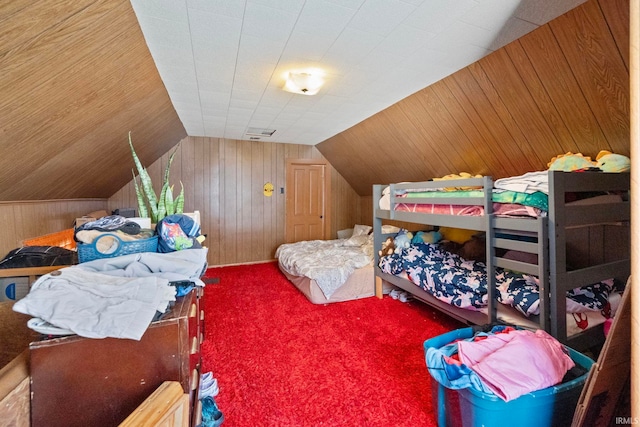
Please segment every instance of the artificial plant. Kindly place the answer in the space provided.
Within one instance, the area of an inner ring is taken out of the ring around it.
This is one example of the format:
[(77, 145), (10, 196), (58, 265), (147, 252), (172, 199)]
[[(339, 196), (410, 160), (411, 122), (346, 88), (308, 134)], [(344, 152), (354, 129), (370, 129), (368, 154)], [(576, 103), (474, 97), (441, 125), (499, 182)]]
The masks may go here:
[(150, 217), (152, 223), (156, 224), (166, 216), (178, 213), (183, 213), (184, 207), (184, 188), (181, 181), (181, 192), (174, 201), (173, 194), (173, 186), (169, 184), (169, 173), (172, 162), (178, 147), (171, 153), (165, 170), (163, 182), (159, 198), (153, 188), (152, 181), (146, 169), (142, 165), (134, 149), (129, 131), (129, 143), (134, 162), (140, 178), (140, 186), (138, 183), (134, 170), (132, 170), (133, 176), (133, 180), (137, 198), (140, 217)]

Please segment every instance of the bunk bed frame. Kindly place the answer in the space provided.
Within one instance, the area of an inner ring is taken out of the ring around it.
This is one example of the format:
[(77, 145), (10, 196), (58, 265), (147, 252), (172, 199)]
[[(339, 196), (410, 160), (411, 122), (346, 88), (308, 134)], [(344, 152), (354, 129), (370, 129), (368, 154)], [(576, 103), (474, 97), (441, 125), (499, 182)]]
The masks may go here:
[[(505, 218), (494, 215), (492, 198), (493, 182), (490, 177), (455, 180), (394, 184), (390, 185), (390, 210), (380, 209), (379, 202), (386, 185), (373, 185), (373, 212), (374, 248), (380, 248), (386, 238), (394, 235), (381, 233), (383, 222), (397, 221), (422, 225), (450, 227), (481, 231), (486, 234), (488, 306), (485, 312), (462, 309), (439, 300), (404, 278), (384, 273), (379, 266), (380, 255), (375, 251), (375, 276), (377, 290), (385, 281), (412, 294), (416, 298), (465, 323), (478, 325), (498, 323), (505, 319), (518, 319), (517, 324), (525, 327), (543, 329), (562, 342), (578, 350), (596, 346), (604, 341), (602, 327), (593, 327), (579, 334), (567, 336), (566, 313), (566, 292), (581, 285), (617, 277), (624, 284), (630, 274), (629, 241), (620, 258), (596, 263), (570, 271), (567, 263), (568, 233), (570, 229), (609, 224), (628, 226), (630, 219), (630, 205), (627, 197), (620, 202), (577, 206), (565, 202), (567, 193), (616, 191), (629, 193), (631, 176), (627, 173), (574, 172), (548, 171), (549, 207), (548, 216), (535, 218)], [(395, 196), (395, 190), (440, 188), (445, 187), (481, 187), (482, 197), (470, 198), (446, 198), (448, 204), (481, 206), (484, 210), (482, 216), (462, 216), (429, 214), (394, 210), (397, 203), (434, 203), (433, 199), (403, 198)], [(515, 310), (500, 303), (496, 300), (495, 273), (496, 267), (538, 276), (540, 294), (539, 315), (525, 318)], [(498, 257), (496, 249), (513, 250), (537, 255), (538, 262), (534, 264)]]

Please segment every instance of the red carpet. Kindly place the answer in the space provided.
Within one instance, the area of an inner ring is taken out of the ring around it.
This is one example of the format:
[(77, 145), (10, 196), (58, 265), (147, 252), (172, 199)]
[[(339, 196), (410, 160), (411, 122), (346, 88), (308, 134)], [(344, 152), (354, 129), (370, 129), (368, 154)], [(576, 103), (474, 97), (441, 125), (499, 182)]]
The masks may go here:
[(374, 297), (355, 301), (326, 305), (313, 305), (280, 273), (276, 263), (208, 269), (206, 277), (219, 277), (220, 283), (206, 285), (203, 300), (205, 311), (205, 340), (203, 344), (203, 372), (211, 371), (218, 380), (220, 392), (215, 399), (225, 417), (224, 426), (421, 426), (437, 425), (431, 404), (430, 376), (425, 366), (423, 344), (425, 340), (462, 326), (461, 324), (419, 302), (403, 303), (385, 296), (382, 300)]

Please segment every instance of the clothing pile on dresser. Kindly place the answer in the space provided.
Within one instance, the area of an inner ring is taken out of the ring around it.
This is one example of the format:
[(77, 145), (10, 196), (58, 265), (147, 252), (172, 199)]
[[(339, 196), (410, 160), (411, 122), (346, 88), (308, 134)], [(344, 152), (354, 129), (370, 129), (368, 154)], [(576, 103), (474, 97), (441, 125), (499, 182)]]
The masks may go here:
[(103, 338), (110, 337), (140, 340), (149, 325), (157, 315), (167, 312), (171, 302), (176, 300), (176, 283), (192, 282), (195, 286), (205, 286), (201, 279), (207, 267), (207, 247), (165, 253), (145, 252), (95, 260), (63, 268), (42, 276), (34, 282), (28, 294), (14, 305), (13, 310), (41, 319), (54, 327), (88, 338)]
[(113, 239), (100, 239), (100, 237), (107, 235), (115, 235), (124, 242), (147, 239), (152, 237), (156, 232), (152, 229), (143, 228), (136, 222), (119, 215), (109, 215), (87, 223), (75, 228), (74, 235), (75, 240), (80, 243), (87, 244), (96, 243), (97, 250), (102, 253), (110, 253), (118, 247), (118, 243)]

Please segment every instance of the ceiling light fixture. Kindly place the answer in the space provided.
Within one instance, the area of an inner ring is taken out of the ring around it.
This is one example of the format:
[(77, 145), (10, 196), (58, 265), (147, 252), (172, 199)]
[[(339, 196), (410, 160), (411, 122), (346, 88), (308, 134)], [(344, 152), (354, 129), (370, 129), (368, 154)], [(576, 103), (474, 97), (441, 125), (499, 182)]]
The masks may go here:
[(317, 94), (324, 83), (324, 80), (320, 73), (300, 72), (289, 72), (283, 89), (288, 92), (305, 95), (313, 95)]

